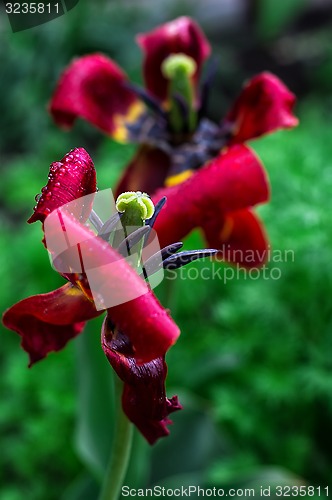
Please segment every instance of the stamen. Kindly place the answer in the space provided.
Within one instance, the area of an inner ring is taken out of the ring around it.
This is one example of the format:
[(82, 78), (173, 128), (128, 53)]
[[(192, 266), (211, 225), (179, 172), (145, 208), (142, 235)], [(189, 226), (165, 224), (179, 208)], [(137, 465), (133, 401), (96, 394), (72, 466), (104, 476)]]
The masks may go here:
[(98, 232), (98, 236), (103, 239), (103, 240), (108, 241), (112, 232), (113, 232), (121, 218), (123, 214), (121, 213), (116, 213), (107, 220), (102, 226)]
[(157, 99), (152, 96), (144, 89), (134, 84), (127, 84), (126, 87), (134, 92), (146, 105), (150, 110), (158, 115), (166, 122), (167, 120), (167, 116), (161, 105), (161, 104)]
[(146, 221), (146, 225), (147, 224), (152, 228), (154, 224), (156, 219), (167, 200), (167, 197), (165, 196), (158, 201), (154, 208), (154, 213), (152, 217)]
[(145, 246), (146, 245), (152, 228), (154, 224), (156, 219), (167, 200), (166, 196), (163, 196), (157, 203), (154, 208), (154, 213), (152, 217), (150, 219), (146, 220), (146, 225), (150, 226), (150, 231), (146, 234), (144, 239), (143, 246)]
[(94, 210), (91, 210), (89, 217), (89, 220), (98, 232), (99, 233), (103, 225), (103, 223), (102, 221)]
[(138, 243), (145, 236), (147, 232), (150, 232), (150, 227), (148, 226), (144, 226), (139, 228), (133, 232), (127, 237), (123, 240), (117, 248), (118, 253), (119, 253), (124, 256), (128, 256), (132, 247)]
[(178, 242), (167, 246), (160, 251), (151, 256), (144, 264), (143, 273), (144, 277), (150, 276), (156, 272), (161, 268), (162, 261), (179, 250), (183, 246), (183, 242)]
[(190, 263), (198, 259), (214, 256), (219, 251), (214, 249), (184, 251), (177, 254), (174, 253), (184, 245), (180, 241), (166, 247), (149, 258), (144, 265), (142, 272), (145, 279), (160, 270), (161, 266), (165, 269), (174, 270)]
[(200, 97), (200, 101), (199, 118), (201, 118), (207, 114), (208, 101), (209, 99), (211, 88), (217, 72), (217, 59), (215, 58), (211, 58), (208, 64), (206, 74), (201, 85)]
[[(129, 191), (121, 194), (116, 201), (116, 209), (120, 212), (124, 212), (121, 220), (126, 240), (127, 238), (139, 228), (146, 225), (146, 220), (152, 218), (155, 210), (154, 205), (150, 197), (146, 193)], [(132, 251), (131, 253), (133, 257), (132, 262), (136, 268), (140, 265), (142, 250), (146, 240), (145, 239), (151, 228), (147, 224), (147, 229), (143, 230), (144, 238), (140, 236), (138, 242), (131, 247)], [(118, 234), (115, 234), (113, 242), (114, 248), (119, 247), (122, 243), (123, 238)], [(126, 249), (127, 241), (123, 247), (123, 251)]]
[(171, 270), (177, 269), (187, 264), (199, 259), (215, 255), (219, 251), (214, 249), (208, 249), (204, 250), (197, 250), (180, 252), (179, 254), (173, 255), (164, 260), (163, 265), (164, 269), (173, 269)]

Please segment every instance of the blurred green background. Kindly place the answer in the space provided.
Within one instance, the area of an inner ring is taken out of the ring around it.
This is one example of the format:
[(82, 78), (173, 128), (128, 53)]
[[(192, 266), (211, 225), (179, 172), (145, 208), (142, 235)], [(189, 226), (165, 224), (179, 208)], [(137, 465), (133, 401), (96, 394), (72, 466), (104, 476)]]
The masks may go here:
[[(141, 58), (134, 35), (182, 14), (191, 15), (200, 23), (211, 42), (219, 67), (210, 107), (212, 119), (219, 120), (246, 79), (263, 70), (275, 71), (298, 96), (297, 113), (302, 124), (295, 130), (277, 133), (251, 143), (268, 170), (272, 187), (272, 203), (259, 208), (274, 250), (294, 250), (294, 260), (277, 264), (281, 271), (280, 280), (254, 280), (242, 274), (240, 280), (193, 280), (191, 267), (208, 267), (207, 263), (191, 264), (176, 283), (169, 306), (183, 333), (168, 355), (168, 395), (178, 394), (185, 410), (174, 415), (170, 436), (151, 448), (136, 434), (133, 458), (125, 483), (137, 487), (158, 484), (168, 486), (192, 484), (230, 488), (305, 484), (324, 487), (332, 485), (332, 287), (332, 228), (331, 224), (332, 162), (332, 10), (330, 1), (220, 0), (95, 2), (82, 1), (66, 15), (47, 24), (13, 35), (5, 14), (1, 12), (0, 148), (1, 152), (0, 245), (1, 310), (32, 294), (50, 291), (63, 283), (51, 267), (41, 241), (41, 226), (25, 224), (32, 211), (35, 195), (46, 182), (49, 165), (74, 147), (85, 146), (95, 161), (100, 189), (112, 187), (136, 148), (116, 144), (82, 121), (68, 134), (56, 128), (47, 112), (47, 104), (60, 72), (74, 56), (100, 50), (116, 60), (136, 82), (141, 82)], [(112, 371), (103, 356), (99, 342), (100, 320), (88, 326), (83, 336), (28, 371), (26, 354), (19, 348), (19, 336), (2, 328), (0, 393), (1, 407), (0, 500), (94, 500), (112, 439)], [(202, 246), (199, 234), (194, 233), (186, 245)], [(162, 284), (156, 291), (162, 300), (166, 293)]]

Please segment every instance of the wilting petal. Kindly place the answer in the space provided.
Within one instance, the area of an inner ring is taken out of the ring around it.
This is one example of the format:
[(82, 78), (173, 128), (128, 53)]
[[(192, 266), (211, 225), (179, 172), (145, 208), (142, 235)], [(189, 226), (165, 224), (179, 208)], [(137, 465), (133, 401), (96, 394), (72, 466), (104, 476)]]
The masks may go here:
[[(44, 222), (45, 218), (54, 210), (83, 196), (96, 192), (96, 174), (93, 162), (91, 158), (84, 148), (75, 148), (64, 156), (61, 161), (52, 163), (50, 167), (49, 179), (47, 184), (43, 189), (37, 204), (34, 209), (34, 213), (27, 222), (32, 223), (38, 220)], [(80, 213), (81, 220), (85, 221), (88, 217), (92, 207), (87, 204)]]
[(148, 146), (142, 146), (138, 151), (136, 155), (126, 169), (120, 181), (116, 190), (117, 195), (127, 191), (140, 191), (148, 193), (152, 193), (158, 188), (163, 185), (168, 173), (170, 165), (168, 156), (162, 150)]
[(102, 335), (102, 347), (110, 363), (119, 377), (124, 383), (124, 387), (122, 399), (123, 409), (129, 420), (133, 422), (150, 444), (152, 444), (158, 439), (169, 434), (168, 425), (172, 423), (168, 418), (169, 414), (182, 408), (178, 402), (177, 395), (168, 400), (165, 391), (165, 380), (167, 372), (167, 367), (163, 356), (144, 364), (138, 365), (135, 360), (128, 352), (130, 352), (130, 345), (127, 338), (119, 332), (113, 335), (112, 329), (112, 325), (107, 325), (108, 321), (106, 317)]
[(156, 203), (162, 196), (167, 196), (167, 202), (157, 219), (154, 227), (157, 233), (161, 247), (180, 240), (196, 227), (204, 226), (207, 220), (219, 220), (221, 214), (250, 207), (267, 201), (269, 197), (269, 188), (266, 174), (260, 162), (250, 149), (242, 145), (237, 145), (231, 147), (194, 174), (186, 181), (176, 186), (157, 191), (153, 198)]
[(292, 111), (296, 100), (295, 95), (275, 76), (269, 73), (263, 73), (256, 76), (247, 83), (226, 118), (226, 121), (233, 125), (234, 133), (231, 143), (242, 143), (246, 141), (281, 128), (290, 128), (298, 125), (298, 119), (294, 116)]
[(65, 70), (60, 79), (50, 104), (50, 111), (56, 123), (61, 126), (71, 127), (77, 118), (83, 118), (103, 131), (119, 140), (126, 140), (125, 121), (131, 122), (141, 113), (143, 106), (132, 91), (126, 87), (127, 79), (123, 71), (111, 60), (100, 54), (92, 54), (77, 59)]
[[(130, 265), (106, 242), (96, 236), (89, 229), (67, 214), (59, 211), (51, 214), (45, 221), (45, 234), (47, 247), (54, 257), (58, 256), (54, 263), (60, 273), (64, 274), (71, 273), (83, 274), (87, 279), (89, 286), (88, 290), (84, 280), (79, 284), (88, 296), (92, 295), (98, 309), (108, 309), (113, 321), (121, 331), (125, 331), (133, 346), (135, 360), (140, 363), (150, 361), (165, 354), (169, 347), (174, 344), (180, 332), (177, 326), (162, 307), (144, 281)], [(60, 269), (56, 266), (59, 259)]]
[(241, 266), (247, 268), (258, 268), (264, 264), (268, 256), (268, 243), (264, 229), (262, 224), (257, 216), (249, 210), (241, 210), (225, 214), (216, 214), (215, 218), (206, 220), (203, 229), (208, 245), (214, 248), (220, 249), (220, 255), (224, 260)]
[(148, 33), (137, 35), (137, 41), (145, 54), (143, 71), (146, 85), (151, 94), (163, 101), (167, 96), (168, 80), (162, 75), (161, 66), (163, 60), (171, 54), (179, 53), (183, 53), (193, 58), (197, 65), (197, 70), (194, 76), (196, 83), (200, 75), (202, 66), (205, 60), (210, 55), (210, 45), (199, 27), (193, 20), (188, 17), (181, 17), (159, 27)]
[(93, 303), (86, 298), (84, 294), (70, 284), (67, 284), (60, 288), (49, 293), (33, 296), (19, 302), (10, 308), (4, 313), (3, 322), (6, 327), (18, 333), (22, 338), (22, 347), (29, 354), (30, 360), (29, 366), (45, 357), (50, 351), (57, 351), (63, 348), (69, 340), (73, 338), (81, 332), (86, 321), (100, 314), (95, 308)]

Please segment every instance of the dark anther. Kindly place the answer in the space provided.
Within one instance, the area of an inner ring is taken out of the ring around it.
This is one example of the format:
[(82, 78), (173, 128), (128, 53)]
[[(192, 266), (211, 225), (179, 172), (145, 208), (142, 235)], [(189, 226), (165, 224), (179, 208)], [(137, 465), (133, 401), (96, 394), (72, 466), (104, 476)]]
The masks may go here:
[(161, 106), (160, 102), (155, 98), (149, 94), (146, 90), (142, 88), (137, 85), (131, 84), (127, 84), (126, 87), (131, 90), (145, 103), (148, 108), (166, 121), (167, 118), (165, 113)]
[(102, 221), (94, 210), (91, 210), (91, 212), (89, 216), (89, 219), (92, 224), (98, 232), (99, 233), (103, 225), (103, 223)]
[(122, 215), (121, 213), (116, 213), (110, 217), (102, 226), (98, 232), (98, 236), (103, 239), (103, 240), (108, 241), (110, 236), (112, 232), (116, 227)]
[(207, 114), (208, 102), (211, 88), (217, 72), (217, 58), (211, 58), (208, 64), (206, 74), (201, 86), (200, 96), (200, 100), (199, 119)]
[(124, 256), (128, 256), (130, 253), (131, 248), (135, 245), (149, 232), (150, 232), (150, 227), (148, 226), (143, 226), (134, 231), (128, 236), (123, 240), (117, 248), (118, 253), (119, 253)]
[(168, 197), (164, 196), (157, 202), (155, 206), (155, 210), (153, 215), (150, 219), (146, 220), (146, 224), (150, 226), (152, 228), (154, 224), (156, 219), (167, 200), (167, 198)]
[(144, 263), (143, 274), (144, 278), (153, 274), (159, 270), (162, 266), (162, 262), (170, 256), (177, 252), (183, 246), (183, 242), (179, 242), (167, 246), (160, 251), (153, 255)]
[(214, 249), (207, 249), (205, 250), (197, 250), (180, 252), (179, 254), (173, 255), (169, 257), (163, 261), (163, 267), (166, 269), (177, 269), (187, 264), (199, 259), (215, 255), (218, 251)]
[(145, 236), (143, 246), (147, 244), (148, 239), (150, 235), (151, 230), (154, 224), (156, 219), (167, 200), (165, 196), (159, 200), (155, 206), (155, 210), (153, 216), (149, 219), (146, 220), (146, 224), (150, 229)]

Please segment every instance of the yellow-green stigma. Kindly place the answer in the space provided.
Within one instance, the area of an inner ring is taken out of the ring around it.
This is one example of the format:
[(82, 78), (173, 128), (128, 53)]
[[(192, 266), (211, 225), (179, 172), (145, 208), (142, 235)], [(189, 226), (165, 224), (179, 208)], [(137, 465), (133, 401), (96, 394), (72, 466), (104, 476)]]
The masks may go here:
[(164, 76), (169, 79), (173, 79), (180, 74), (184, 74), (189, 77), (193, 76), (196, 70), (197, 66), (195, 61), (190, 57), (185, 54), (181, 53), (172, 54), (167, 57), (163, 62), (161, 68)]
[(154, 213), (154, 205), (150, 197), (146, 193), (130, 191), (119, 195), (116, 201), (116, 208), (118, 212), (125, 213), (131, 218), (135, 219), (136, 224), (138, 217), (142, 222), (152, 217)]

